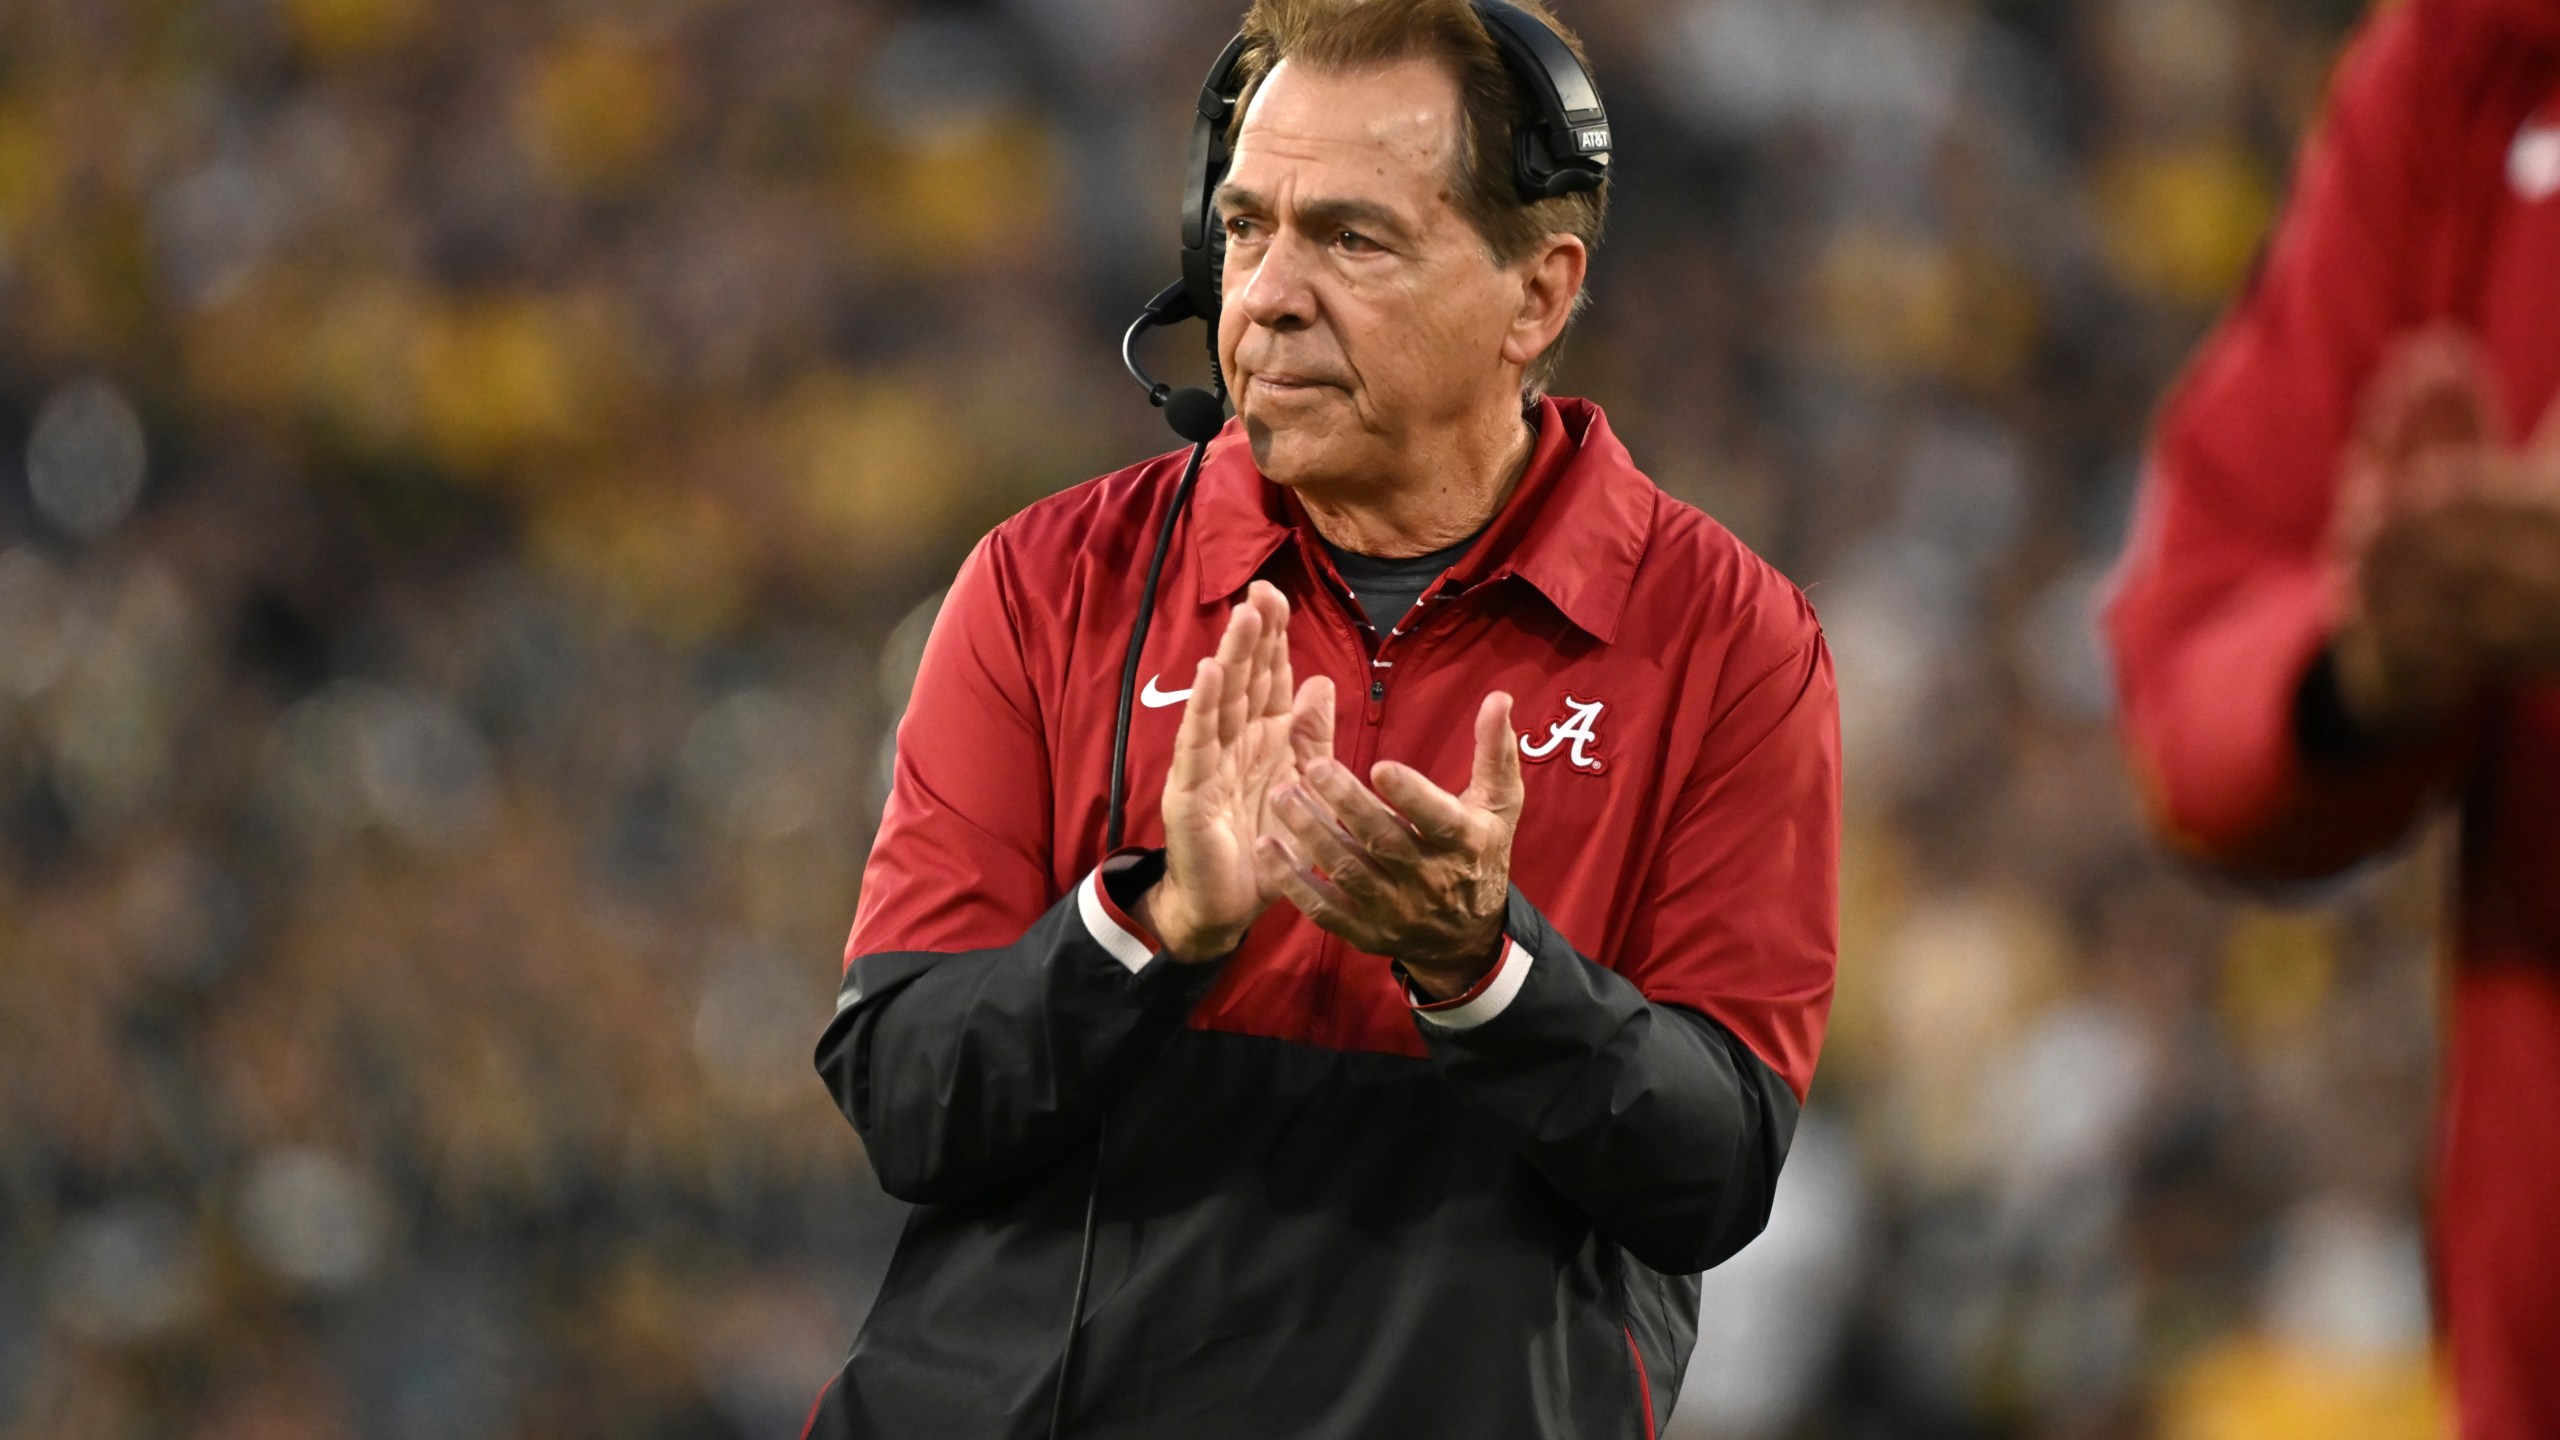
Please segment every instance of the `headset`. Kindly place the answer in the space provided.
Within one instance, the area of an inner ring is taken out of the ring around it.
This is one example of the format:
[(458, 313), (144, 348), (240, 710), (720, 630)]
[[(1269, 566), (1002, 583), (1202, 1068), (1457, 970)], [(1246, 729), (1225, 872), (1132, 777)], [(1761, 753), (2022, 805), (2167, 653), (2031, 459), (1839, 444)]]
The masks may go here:
[[(1245, 85), (1241, 66), (1250, 38), (1241, 32), (1221, 50), (1199, 93), (1183, 180), (1180, 226), (1181, 278), (1149, 300), (1121, 339), (1121, 361), (1174, 431), (1192, 446), (1183, 474), (1155, 538), (1124, 657), (1115, 717), (1104, 845), (1106, 854), (1121, 847), (1125, 818), (1127, 750), (1142, 653), (1174, 534), (1197, 482), (1208, 445), (1224, 425), (1226, 390), (1216, 351), (1225, 236), (1214, 214), (1214, 194), (1231, 160), (1228, 132)], [(1472, 0), (1472, 7), (1535, 114), (1512, 129), (1514, 184), (1523, 205), (1602, 188), (1610, 176), (1612, 133), (1594, 81), (1562, 36), (1532, 14), (1502, 0)], [(1048, 1434), (1060, 1440), (1072, 1387), (1073, 1365), (1090, 1278), (1102, 1164), (1107, 1143), (1107, 1114), (1097, 1125), (1093, 1181), (1087, 1195), (1077, 1271), (1061, 1353)], [(1146, 329), (1175, 326), (1193, 318), (1206, 322), (1212, 386), (1176, 388), (1149, 375), (1135, 356), (1136, 340)]]

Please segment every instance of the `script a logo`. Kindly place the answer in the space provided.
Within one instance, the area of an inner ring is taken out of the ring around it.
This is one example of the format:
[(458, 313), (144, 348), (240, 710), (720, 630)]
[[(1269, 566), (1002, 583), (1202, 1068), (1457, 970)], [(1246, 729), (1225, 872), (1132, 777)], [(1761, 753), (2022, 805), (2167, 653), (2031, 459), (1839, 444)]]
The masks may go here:
[(1604, 773), (1606, 761), (1591, 751), (1598, 744), (1594, 726), (1605, 707), (1605, 702), (1580, 700), (1568, 692), (1562, 697), (1568, 717), (1551, 723), (1544, 738), (1533, 742), (1525, 733), (1519, 739), (1520, 752), (1528, 761), (1546, 761), (1562, 750), (1573, 769), (1592, 774)]

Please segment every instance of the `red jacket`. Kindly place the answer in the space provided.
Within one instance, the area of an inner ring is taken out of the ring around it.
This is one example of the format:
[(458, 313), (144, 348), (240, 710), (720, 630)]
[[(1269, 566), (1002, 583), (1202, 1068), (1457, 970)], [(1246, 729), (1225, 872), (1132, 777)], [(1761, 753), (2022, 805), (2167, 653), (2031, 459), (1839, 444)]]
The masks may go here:
[(1496, 687), (1514, 694), (1527, 764), (1504, 959), (1466, 1003), (1417, 1015), (1383, 958), (1356, 953), (1277, 903), (1220, 967), (1180, 966), (1155, 953), (1122, 909), (1144, 877), (1099, 870), (1118, 675), (1146, 557), (1184, 456), (1168, 455), (1047, 499), (996, 529), (965, 563), (937, 621), (900, 734), (896, 775), (850, 936), (843, 1007), (820, 1047), (820, 1067), (891, 1192), (922, 1202), (861, 1341), (820, 1411), (822, 1434), (1042, 1433), (1097, 1130), (1108, 1117), (1093, 1276), (1069, 1428), (1074, 1434), (1645, 1436), (1668, 1415), (1694, 1331), (1695, 1273), (1755, 1234), (1820, 1045), (1835, 966), (1838, 751), (1830, 660), (1803, 596), (1712, 521), (1652, 486), (1587, 402), (1542, 401), (1532, 462), (1502, 513), (1391, 635), (1371, 631), (1290, 497), (1260, 477), (1235, 425), (1213, 443), (1173, 551), (1144, 655), (1131, 743), (1128, 842), (1161, 845), (1160, 795), (1186, 683), (1251, 578), (1268, 577), (1290, 597), (1293, 669), (1336, 679), (1339, 752), (1356, 773), (1389, 756), (1463, 787), (1477, 704)]
[(2348, 586), (2330, 539), (2344, 447), (2365, 386), (2388, 347), (2412, 331), (2452, 321), (2476, 333), (2493, 363), (2507, 413), (2528, 430), (2560, 385), (2560, 0), (2410, 0), (2373, 17), (2346, 53), (2325, 115), (2299, 161), (2293, 199), (2252, 286), (2193, 361), (2160, 419), (2135, 532), (2109, 615), (2128, 743), (2162, 825), (2189, 852), (2238, 869), (2280, 877), (2329, 873), (2393, 844), (2429, 804), (2457, 795), (2465, 818), (2437, 1177), (2435, 1255), (2464, 1435), (2472, 1440), (2560, 1437), (2560, 1153), (2560, 693), (2544, 687), (2509, 694), (2438, 744), (2357, 764), (2313, 762), (2295, 743), (2296, 696), (2338, 622)]

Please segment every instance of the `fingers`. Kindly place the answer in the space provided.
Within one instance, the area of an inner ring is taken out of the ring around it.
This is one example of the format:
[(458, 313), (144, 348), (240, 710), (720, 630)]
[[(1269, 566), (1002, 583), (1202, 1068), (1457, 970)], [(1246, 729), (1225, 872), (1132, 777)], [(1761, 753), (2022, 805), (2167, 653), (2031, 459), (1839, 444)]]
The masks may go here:
[(2436, 454), (2412, 467), (2422, 477), (2416, 489), (2421, 508), (2474, 501), (2487, 502), (2480, 507), (2500, 528), (2509, 519), (2527, 527), (2551, 517), (2560, 497), (2560, 455), (2449, 452)]
[(1214, 658), (1229, 683), (1223, 687), (1216, 713), (1218, 743), (1222, 746), (1233, 745), (1242, 733), (1246, 719), (1256, 651), (1262, 637), (1262, 613), (1249, 601), (1234, 607)]
[(1265, 888), (1294, 905), (1311, 921), (1328, 930), (1338, 930), (1351, 910), (1351, 900), (1338, 887), (1303, 861), (1284, 839), (1276, 835), (1263, 835), (1255, 846), (1256, 865)]
[(2399, 518), (2434, 510), (2496, 483), (2488, 477), (2491, 469), (2506, 467), (2489, 464), (2496, 458), (2478, 450), (2437, 449), (2416, 456), (2383, 479), (2392, 489), (2376, 501), (2382, 525), (2389, 525)]
[(1480, 705), (1475, 725), (1475, 751), (1470, 788), (1465, 798), (1501, 817), (1508, 824), (1516, 824), (1525, 799), (1518, 740), (1512, 726), (1513, 699), (1507, 693), (1499, 691), (1489, 693)]
[(1268, 596), (1264, 606), (1266, 631), (1271, 655), (1271, 682), (1263, 703), (1256, 711), (1257, 715), (1276, 717), (1287, 713), (1294, 698), (1295, 684), (1290, 656), (1288, 631), (1289, 609), (1286, 599), (1278, 589), (1265, 582), (1256, 582)]
[[(2553, 437), (2549, 442), (2552, 448), (2544, 448), (2544, 437), (2537, 435), (2534, 449), (2519, 457), (2515, 466), (2515, 481), (2511, 491), (2520, 498), (2548, 507), (2560, 507), (2560, 436)], [(2554, 417), (2560, 417), (2560, 404), (2544, 417), (2546, 428), (2552, 424)]]
[(1261, 592), (1262, 582), (1254, 582), (1238, 609), (1252, 613), (1256, 626), (1256, 640), (1251, 653), (1244, 708), (1248, 719), (1262, 714), (1269, 698), (1272, 678), (1272, 647), (1273, 631)]
[(1276, 587), (1258, 580), (1250, 592), (1263, 618), (1263, 683), (1251, 713), (1258, 718), (1286, 715), (1292, 697), (1293, 683), (1291, 679), (1287, 629), (1289, 613), (1286, 601)]
[(2507, 429), (2477, 343), (2464, 331), (2448, 326), (2427, 330), (2403, 340), (2384, 360), (2365, 390), (2358, 438), (2381, 465), (2395, 470), (2429, 448), (2504, 443)]
[(1330, 811), (1331, 818), (1375, 859), (1404, 867), (1420, 860), (1420, 851), (1415, 834), (1403, 817), (1360, 782), (1348, 768), (1328, 758), (1302, 767), (1306, 784)]
[(1335, 693), (1333, 681), (1327, 676), (1312, 676), (1298, 688), (1291, 707), (1290, 744), (1296, 760), (1302, 770), (1333, 757), (1335, 717)]
[(2556, 397), (2545, 408), (2526, 447), (2534, 456), (2547, 460), (2560, 459), (2560, 397)]
[(1385, 887), (1385, 879), (1372, 859), (1342, 827), (1335, 816), (1304, 788), (1294, 784), (1282, 787), (1274, 801), (1274, 811), (1284, 827), (1291, 851), (1320, 878), (1329, 880), (1332, 887), (1350, 897), (1373, 896)]
[(2447, 519), (2460, 522), (2457, 557), (2443, 590), (2459, 632), (2483, 659), (2509, 671), (2542, 669), (2560, 648), (2560, 516), (2521, 501), (2451, 511)]
[(1426, 844), (1442, 848), (1463, 848), (1470, 844), (1473, 833), (1472, 819), (1479, 811), (1438, 786), (1414, 768), (1394, 761), (1382, 761), (1373, 767), (1371, 777), (1376, 792), (1397, 810)]
[(1221, 710), (1224, 672), (1217, 659), (1204, 657), (1195, 668), (1190, 696), (1185, 703), (1175, 741), (1168, 782), (1168, 790), (1194, 791), (1207, 783), (1215, 768), (1220, 747), (1217, 739), (1218, 717)]
[(1249, 661), (1249, 678), (1244, 686), (1243, 713), (1248, 721), (1262, 714), (1269, 700), (1273, 680), (1270, 652), (1270, 637), (1267, 624), (1262, 629)]
[(1243, 715), (1248, 719), (1278, 716), (1286, 711), (1292, 688), (1287, 636), (1288, 604), (1281, 592), (1267, 581), (1255, 581), (1249, 586), (1244, 600), (1236, 608), (1235, 615), (1251, 614), (1257, 627), (1248, 673), (1239, 688), (1243, 691)]

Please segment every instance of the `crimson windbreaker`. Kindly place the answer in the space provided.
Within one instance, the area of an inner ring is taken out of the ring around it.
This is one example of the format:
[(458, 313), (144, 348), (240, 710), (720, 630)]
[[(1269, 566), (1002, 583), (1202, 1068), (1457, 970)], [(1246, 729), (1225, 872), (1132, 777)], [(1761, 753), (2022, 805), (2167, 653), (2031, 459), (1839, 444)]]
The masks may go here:
[(2370, 19), (2343, 58), (2324, 117), (2298, 161), (2294, 195), (2253, 285), (2195, 358), (2159, 419), (2134, 535), (2109, 612), (2126, 737), (2162, 824), (2192, 853), (2245, 871), (2285, 877), (2329, 873), (2392, 844), (2433, 801), (2458, 796), (2463, 820), (2433, 1218), (2439, 1300), (2465, 1440), (2551, 1440), (2560, 1427), (2560, 1073), (2560, 691), (2544, 685), (2506, 693), (2438, 741), (2393, 753), (2322, 759), (2303, 725), (2351, 584), (2330, 543), (2342, 457), (2364, 389), (2390, 345), (2407, 333), (2451, 321), (2476, 334), (2491, 360), (2506, 412), (2528, 431), (2560, 386), (2560, 0), (2409, 0)]
[[(1045, 1436), (1089, 1198), (1096, 1214), (1092, 1271), (1064, 1433), (1082, 1437), (1648, 1437), (1666, 1420), (1694, 1339), (1699, 1273), (1758, 1234), (1820, 1045), (1835, 969), (1839, 756), (1830, 658), (1803, 596), (1716, 523), (1652, 486), (1587, 402), (1541, 401), (1531, 464), (1483, 538), (1384, 636), (1369, 626), (1291, 498), (1260, 476), (1234, 423), (1212, 445), (1174, 547), (1145, 651), (1130, 747), (1130, 845), (1107, 866), (1101, 848), (1118, 677), (1147, 555), (1186, 458), (1180, 451), (1063, 492), (1000, 525), (966, 560), (938, 616), (899, 735), (893, 787), (865, 875), (838, 1010), (816, 1062), (889, 1193), (916, 1203), (872, 1313), (811, 1423), (820, 1436)], [(1501, 959), (1469, 994), (1417, 1011), (1389, 968), (1275, 904), (1224, 963), (1185, 966), (1158, 952), (1127, 911), (1161, 867), (1160, 797), (1188, 679), (1253, 577), (1289, 596), (1292, 667), (1337, 681), (1337, 752), (1356, 773), (1389, 756), (1462, 789), (1479, 700), (1496, 687), (1515, 695), (1526, 782)]]

